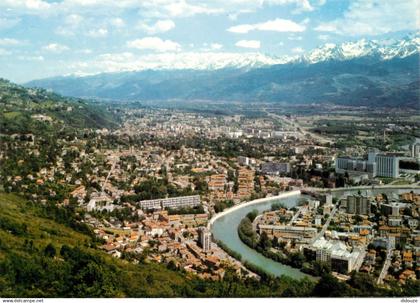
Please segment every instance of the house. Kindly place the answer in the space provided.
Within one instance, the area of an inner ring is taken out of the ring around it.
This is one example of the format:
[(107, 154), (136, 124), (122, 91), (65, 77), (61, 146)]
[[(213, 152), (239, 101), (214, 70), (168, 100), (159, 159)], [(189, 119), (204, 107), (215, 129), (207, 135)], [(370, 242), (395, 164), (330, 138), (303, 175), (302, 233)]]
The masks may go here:
[(399, 279), (400, 283), (405, 284), (406, 280), (410, 279), (412, 280), (416, 280), (416, 275), (414, 271), (407, 269), (400, 274)]

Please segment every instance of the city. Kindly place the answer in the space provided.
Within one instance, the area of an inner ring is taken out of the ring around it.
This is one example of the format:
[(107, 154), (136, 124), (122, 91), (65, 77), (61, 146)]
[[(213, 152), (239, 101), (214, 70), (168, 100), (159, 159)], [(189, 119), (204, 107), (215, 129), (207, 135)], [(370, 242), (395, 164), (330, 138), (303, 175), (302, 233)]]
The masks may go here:
[(420, 33), (418, 0), (237, 0), (233, 1), (183, 0), (15, 0), (0, 0), (0, 297), (5, 302), (32, 300), (119, 300), (223, 299), (276, 300), (314, 301), (327, 297), (365, 301), (375, 299), (417, 303), (420, 293)]

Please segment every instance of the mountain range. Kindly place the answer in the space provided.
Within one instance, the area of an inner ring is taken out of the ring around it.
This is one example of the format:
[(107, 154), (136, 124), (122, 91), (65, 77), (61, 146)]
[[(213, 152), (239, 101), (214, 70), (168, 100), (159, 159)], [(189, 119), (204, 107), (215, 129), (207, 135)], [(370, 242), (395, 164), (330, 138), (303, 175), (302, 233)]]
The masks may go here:
[[(418, 33), (395, 41), (386, 41), (362, 40), (337, 44), (328, 43), (301, 56), (291, 57), (275, 57), (259, 54), (228, 57), (216, 63), (211, 57), (205, 62), (189, 62), (185, 57), (176, 65), (177, 69), (171, 69), (171, 65), (162, 64), (152, 69), (100, 74), (87, 76), (65, 76), (31, 81), (25, 86), (46, 88), (68, 96), (118, 100), (199, 100), (258, 102), (310, 103), (324, 102), (347, 105), (420, 107), (420, 82), (419, 61), (420, 37)], [(182, 60), (187, 60), (184, 65)]]

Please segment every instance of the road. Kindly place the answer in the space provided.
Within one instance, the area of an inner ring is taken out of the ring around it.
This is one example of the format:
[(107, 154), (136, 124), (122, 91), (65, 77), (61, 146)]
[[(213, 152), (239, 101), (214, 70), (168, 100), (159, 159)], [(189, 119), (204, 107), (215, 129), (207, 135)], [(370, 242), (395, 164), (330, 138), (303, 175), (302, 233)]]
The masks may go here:
[(331, 221), (338, 209), (335, 205), (329, 217), (321, 230), (315, 237), (312, 241), (313, 244), (316, 240), (317, 240), (321, 238), (325, 233)]
[(117, 160), (114, 160), (113, 162), (110, 170), (101, 188), (101, 193), (105, 192), (104, 191), (105, 186), (108, 181), (108, 180), (112, 173), (114, 169), (117, 162)]
[(303, 211), (307, 209), (308, 206), (306, 205), (299, 208), (299, 209), (287, 225), (289, 226), (293, 224), (293, 223), (299, 216)]
[(317, 140), (321, 143), (333, 143), (333, 141), (327, 138), (317, 134), (308, 131), (302, 128), (299, 124), (288, 119), (283, 116), (268, 112), (265, 110), (268, 116), (280, 120), (289, 126), (293, 128), (302, 135), (305, 136), (307, 135)]
[(359, 271), (360, 268), (363, 262), (367, 252), (363, 249), (360, 254), (353, 268), (353, 270), (358, 271)]
[(377, 281), (377, 284), (383, 284), (383, 280), (385, 277), (391, 264), (392, 249), (388, 249), (387, 256), (380, 274)]

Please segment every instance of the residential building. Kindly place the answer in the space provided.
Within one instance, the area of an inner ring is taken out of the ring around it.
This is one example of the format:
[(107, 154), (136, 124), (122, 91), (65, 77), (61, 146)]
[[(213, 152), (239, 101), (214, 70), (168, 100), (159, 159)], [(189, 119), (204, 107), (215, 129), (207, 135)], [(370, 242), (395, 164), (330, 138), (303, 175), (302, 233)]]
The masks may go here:
[(171, 208), (175, 209), (180, 208), (193, 207), (197, 206), (201, 204), (200, 197), (199, 195), (195, 195), (191, 196), (185, 196), (169, 198), (149, 200), (144, 200), (139, 202), (142, 209), (153, 209), (157, 210), (162, 209)]
[(376, 151), (370, 151), (368, 154), (367, 160), (358, 158), (346, 157), (337, 157), (335, 165), (335, 169), (337, 173), (343, 173), (347, 172), (362, 173), (364, 172), (368, 174), (369, 177), (377, 177), (375, 176), (397, 178), (399, 175), (399, 156), (396, 154), (386, 154), (384, 153), (380, 154)]
[(377, 175), (383, 177), (388, 177), (395, 178), (399, 177), (399, 159), (397, 156), (393, 155), (380, 154), (376, 156), (377, 170)]
[(368, 198), (360, 195), (351, 195), (347, 197), (346, 206), (346, 213), (351, 214), (366, 215), (370, 215), (370, 202)]
[(286, 174), (290, 172), (290, 164), (288, 163), (266, 162), (268, 163), (265, 163), (261, 164), (261, 171), (263, 174), (272, 175)]
[(209, 230), (208, 232), (208, 229), (204, 227), (200, 227), (198, 233), (198, 241), (200, 244), (204, 252), (211, 250), (211, 234)]

